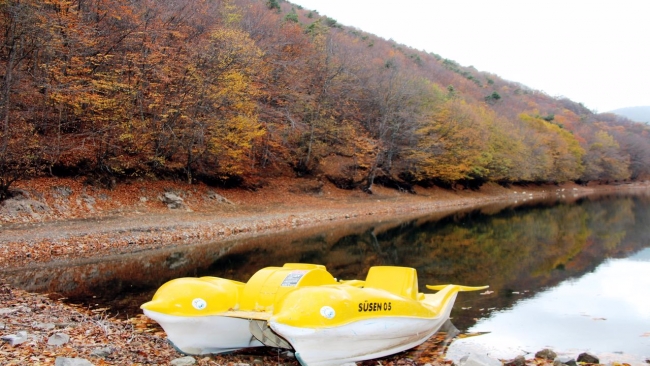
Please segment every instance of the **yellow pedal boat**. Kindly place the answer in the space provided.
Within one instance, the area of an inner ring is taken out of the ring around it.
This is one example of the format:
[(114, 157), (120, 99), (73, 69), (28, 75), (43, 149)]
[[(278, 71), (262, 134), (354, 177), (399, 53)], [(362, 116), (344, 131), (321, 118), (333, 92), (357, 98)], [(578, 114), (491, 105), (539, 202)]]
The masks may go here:
[(182, 278), (171, 280), (160, 287), (151, 300), (141, 306), (145, 315), (159, 323), (176, 348), (186, 354), (215, 354), (249, 347), (266, 346), (294, 349), (300, 364), (312, 366), (334, 365), (377, 358), (403, 351), (421, 344), (436, 332), (448, 318), (459, 291), (473, 291), (488, 288), (453, 285), (425, 286), (438, 292), (434, 294), (419, 293), (416, 270), (412, 268), (388, 266), (371, 267), (365, 280), (336, 281), (323, 265), (288, 263), (281, 267), (267, 267), (257, 272), (245, 283), (216, 277)]

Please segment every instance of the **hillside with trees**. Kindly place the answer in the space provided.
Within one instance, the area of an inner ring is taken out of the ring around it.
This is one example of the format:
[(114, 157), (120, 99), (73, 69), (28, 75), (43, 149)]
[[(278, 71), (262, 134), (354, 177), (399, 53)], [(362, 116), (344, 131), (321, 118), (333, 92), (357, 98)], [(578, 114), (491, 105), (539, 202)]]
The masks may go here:
[(375, 183), (407, 190), (414, 185), (478, 187), (488, 181), (503, 184), (641, 180), (650, 178), (650, 126), (610, 114), (595, 114), (577, 102), (554, 97), (432, 53), (417, 50), (338, 24), (336, 20), (279, 0), (76, 0), (1, 0), (0, 5), (0, 68), (3, 72), (0, 88), (0, 200), (5, 199), (15, 181), (43, 175), (85, 177), (89, 182), (110, 186), (124, 179), (143, 178), (175, 179), (219, 185), (254, 187), (281, 175), (329, 180), (343, 189), (362, 189), (370, 193)]

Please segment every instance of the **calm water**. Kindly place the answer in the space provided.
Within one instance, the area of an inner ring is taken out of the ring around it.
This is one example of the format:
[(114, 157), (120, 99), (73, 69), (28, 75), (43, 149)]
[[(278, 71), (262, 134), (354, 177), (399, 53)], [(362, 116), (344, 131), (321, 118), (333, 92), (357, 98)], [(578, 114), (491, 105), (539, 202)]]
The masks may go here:
[(151, 297), (156, 288), (169, 279), (184, 276), (211, 275), (245, 281), (259, 268), (291, 262), (324, 263), (335, 277), (345, 279), (364, 278), (369, 267), (375, 265), (397, 265), (417, 268), (422, 292), (425, 284), (457, 283), (467, 285), (489, 284), (491, 293), (461, 293), (452, 314), (452, 323), (463, 332), (482, 334), (453, 341), (447, 355), (456, 360), (469, 351), (489, 352), (493, 357), (508, 358), (549, 347), (571, 356), (587, 350), (604, 358), (640, 364), (650, 356), (650, 194), (646, 193), (594, 196), (574, 201), (537, 201), (518, 205), (502, 204), (464, 211), (443, 213), (432, 216), (381, 221), (368, 225), (338, 223), (327, 228), (298, 230), (278, 236), (266, 236), (245, 240), (169, 248), (107, 258), (41, 266), (2, 274), (17, 286), (33, 291), (56, 293), (91, 306), (109, 307), (122, 317), (139, 313), (138, 306)]
[(578, 278), (564, 281), (558, 285), (536, 293), (533, 297), (516, 301), (511, 307), (499, 309), (480, 319), (467, 332), (487, 333), (480, 336), (457, 340), (450, 347), (447, 353), (448, 358), (457, 360), (469, 352), (487, 353), (497, 358), (511, 358), (515, 355), (533, 353), (549, 346), (560, 354), (575, 357), (581, 352), (590, 351), (599, 355), (601, 363), (613, 361), (640, 364), (650, 356), (650, 248), (646, 248), (636, 254), (624, 259), (608, 259), (593, 271)]

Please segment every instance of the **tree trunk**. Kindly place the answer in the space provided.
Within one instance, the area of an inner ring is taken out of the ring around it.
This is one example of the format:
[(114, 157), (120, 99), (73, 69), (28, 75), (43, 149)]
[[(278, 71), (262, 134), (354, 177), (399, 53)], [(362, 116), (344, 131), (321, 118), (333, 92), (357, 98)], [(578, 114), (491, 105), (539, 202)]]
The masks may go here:
[(6, 67), (5, 75), (3, 79), (2, 102), (2, 114), (3, 112), (2, 120), (3, 132), (0, 151), (0, 159), (7, 155), (8, 143), (10, 138), (9, 129), (10, 101), (12, 78), (12, 73), (14, 66), (16, 54), (15, 49), (15, 38), (14, 40), (15, 22), (9, 26), (7, 38), (10, 41), (8, 46), (9, 50), (8, 61)]
[(192, 159), (192, 155), (191, 146), (189, 150), (188, 148), (186, 167), (185, 169), (186, 171), (187, 184), (192, 184), (193, 177), (192, 176), (192, 171), (191, 167)]

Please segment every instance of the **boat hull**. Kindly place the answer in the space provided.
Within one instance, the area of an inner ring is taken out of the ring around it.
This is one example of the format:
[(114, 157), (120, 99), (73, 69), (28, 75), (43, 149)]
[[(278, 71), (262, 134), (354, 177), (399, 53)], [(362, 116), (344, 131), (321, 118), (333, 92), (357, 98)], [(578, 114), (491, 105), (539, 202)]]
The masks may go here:
[(423, 343), (435, 333), (449, 317), (444, 313), (442, 317), (430, 318), (389, 317), (366, 319), (332, 328), (303, 328), (286, 325), (271, 321), (270, 325), (273, 331), (291, 343), (301, 364), (312, 366), (339, 365), (345, 363), (366, 360), (385, 356), (407, 350)]
[(264, 346), (261, 342), (254, 338), (249, 329), (250, 320), (219, 315), (199, 316), (190, 316), (190, 317), (170, 315), (144, 309), (144, 314), (159, 323), (166, 333), (169, 340), (180, 352), (190, 355), (215, 354), (232, 351), (242, 348)]

